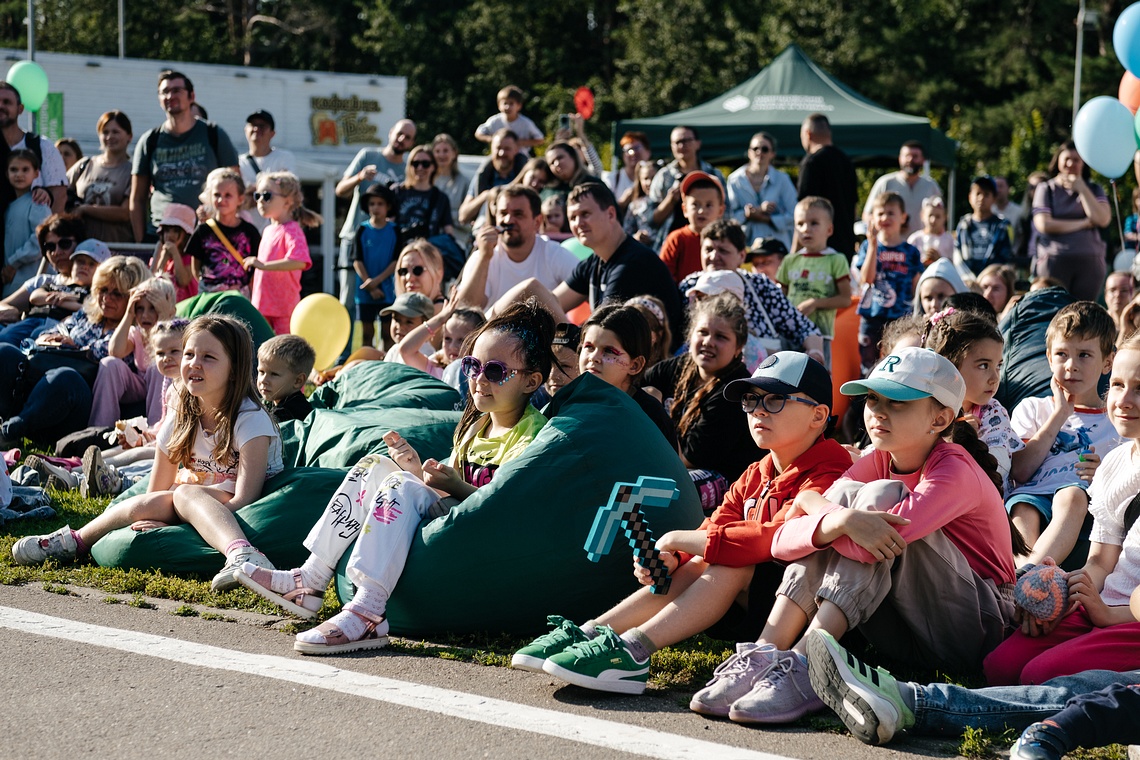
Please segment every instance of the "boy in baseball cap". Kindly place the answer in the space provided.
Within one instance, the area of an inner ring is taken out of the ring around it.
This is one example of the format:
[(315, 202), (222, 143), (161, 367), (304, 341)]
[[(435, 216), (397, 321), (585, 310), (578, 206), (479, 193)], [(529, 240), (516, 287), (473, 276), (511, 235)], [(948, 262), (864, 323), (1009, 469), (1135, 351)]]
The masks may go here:
[[(393, 344), (385, 356), (385, 360), (403, 364), (400, 358), (399, 345), (402, 338), (436, 314), (431, 299), (421, 293), (412, 291), (399, 295), (393, 304), (380, 310), (380, 316), (391, 315), (390, 334)], [(434, 351), (429, 342), (424, 347)]]
[[(749, 428), (756, 446), (770, 451), (762, 460), (749, 466), (725, 496), (717, 510), (696, 530), (670, 531), (656, 541), (672, 580), (668, 593), (660, 596), (644, 587), (607, 612), (579, 626), (557, 615), (548, 618), (556, 630), (515, 653), (512, 667), (547, 673), (585, 688), (638, 695), (645, 690), (651, 653), (716, 625), (718, 637), (742, 641), (756, 638), (774, 601), (774, 590), (783, 575), (783, 566), (772, 561), (772, 542), (798, 494), (806, 490), (822, 493), (851, 465), (851, 457), (839, 444), (822, 436), (828, 422), (831, 393), (831, 378), (821, 364), (798, 352), (781, 352), (767, 358), (749, 379), (738, 380), (725, 387), (725, 397), (740, 402), (749, 419)], [(735, 691), (749, 691), (751, 678), (719, 680), (692, 700), (693, 709), (706, 714), (727, 715)], [(729, 665), (717, 670), (726, 673), (742, 668), (750, 677), (772, 664), (769, 651), (754, 644), (740, 644)], [(639, 581), (648, 585), (650, 576), (638, 573)], [(747, 608), (735, 602), (746, 593)]]

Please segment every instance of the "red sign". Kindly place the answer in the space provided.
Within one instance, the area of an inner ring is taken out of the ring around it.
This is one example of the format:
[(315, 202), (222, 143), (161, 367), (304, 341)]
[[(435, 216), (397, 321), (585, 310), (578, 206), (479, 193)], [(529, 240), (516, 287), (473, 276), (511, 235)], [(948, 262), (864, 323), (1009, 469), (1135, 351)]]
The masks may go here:
[(589, 87), (582, 86), (577, 89), (574, 96), (574, 102), (577, 113), (585, 120), (589, 120), (592, 116), (594, 112), (595, 99), (592, 91)]

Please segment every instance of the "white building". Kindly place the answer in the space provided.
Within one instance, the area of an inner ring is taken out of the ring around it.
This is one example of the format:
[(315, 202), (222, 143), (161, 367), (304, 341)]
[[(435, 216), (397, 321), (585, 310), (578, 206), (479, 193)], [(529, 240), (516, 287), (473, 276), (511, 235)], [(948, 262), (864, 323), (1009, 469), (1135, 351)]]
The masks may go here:
[[(95, 123), (108, 110), (122, 110), (131, 120), (136, 138), (165, 119), (157, 98), (157, 76), (163, 69), (176, 69), (192, 79), (197, 101), (207, 109), (210, 120), (220, 125), (233, 141), (238, 154), (246, 152), (244, 126), (247, 115), (262, 109), (272, 114), (277, 125), (273, 145), (295, 153), (299, 177), (308, 185), (320, 185), (321, 213), (327, 222), (320, 229), (320, 248), (313, 253), (323, 253), (322, 290), (333, 292), (336, 239), (334, 184), (361, 147), (383, 145), (390, 127), (405, 114), (406, 79), (401, 77), (302, 71), (38, 52), (35, 60), (47, 72), (50, 96), (41, 109), (37, 131), (53, 139), (66, 136), (78, 140), (86, 155), (100, 152)], [(0, 54), (11, 63), (26, 59), (26, 51), (0, 48)]]

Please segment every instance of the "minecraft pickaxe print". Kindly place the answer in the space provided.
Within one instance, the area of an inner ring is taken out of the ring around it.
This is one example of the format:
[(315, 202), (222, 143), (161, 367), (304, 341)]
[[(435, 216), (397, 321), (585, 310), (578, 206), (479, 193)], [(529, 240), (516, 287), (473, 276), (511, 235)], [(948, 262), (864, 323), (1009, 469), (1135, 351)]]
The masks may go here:
[(608, 504), (599, 508), (585, 546), (588, 558), (595, 563), (611, 551), (619, 527), (625, 531), (640, 565), (650, 571), (653, 583), (651, 591), (656, 594), (667, 594), (671, 580), (660, 557), (660, 553), (655, 547), (652, 534), (641, 511), (642, 507), (665, 507), (680, 496), (674, 480), (645, 476), (641, 476), (636, 483), (615, 483)]

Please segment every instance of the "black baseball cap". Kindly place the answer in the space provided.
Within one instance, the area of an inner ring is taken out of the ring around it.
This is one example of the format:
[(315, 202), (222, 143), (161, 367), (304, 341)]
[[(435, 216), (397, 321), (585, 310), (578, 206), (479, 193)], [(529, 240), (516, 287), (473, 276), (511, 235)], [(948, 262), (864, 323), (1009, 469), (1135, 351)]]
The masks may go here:
[(766, 393), (790, 395), (799, 393), (807, 396), (814, 401), (831, 409), (833, 400), (833, 388), (830, 372), (820, 363), (802, 352), (780, 351), (767, 357), (757, 368), (750, 378), (732, 381), (724, 389), (724, 397), (730, 401), (739, 401), (743, 394), (757, 388)]
[(246, 123), (249, 123), (256, 120), (263, 121), (267, 123), (270, 129), (275, 131), (275, 121), (272, 115), (268, 112), (264, 110), (259, 110), (247, 116)]

